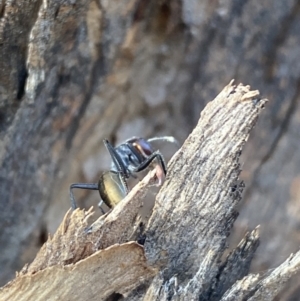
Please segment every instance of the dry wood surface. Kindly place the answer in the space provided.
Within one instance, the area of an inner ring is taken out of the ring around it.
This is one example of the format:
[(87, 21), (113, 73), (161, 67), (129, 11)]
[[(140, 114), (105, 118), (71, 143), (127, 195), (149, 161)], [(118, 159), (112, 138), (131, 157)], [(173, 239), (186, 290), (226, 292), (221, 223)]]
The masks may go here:
[[(224, 261), (222, 257), (226, 248), (226, 242), (237, 216), (236, 207), (241, 200), (244, 184), (239, 179), (241, 169), (239, 162), (240, 155), (249, 135), (266, 103), (266, 99), (261, 99), (259, 92), (241, 84), (237, 86), (231, 81), (215, 99), (209, 103), (203, 111), (196, 127), (169, 163), (167, 177), (156, 199), (152, 214), (142, 229), (138, 213), (148, 189), (155, 184), (156, 178), (155, 170), (151, 171), (128, 195), (118, 206), (91, 224), (88, 222), (93, 213), (92, 209), (86, 211), (79, 209), (68, 211), (61, 225), (53, 237), (49, 237), (33, 262), (25, 266), (15, 279), (0, 290), (1, 300), (76, 300), (105, 300), (110, 297), (118, 301), (122, 296), (128, 300), (199, 300), (255, 300), (272, 300), (284, 287), (286, 281), (298, 271), (300, 266), (300, 251), (270, 273), (259, 275), (249, 274), (250, 263), (259, 244), (259, 227), (248, 233)], [(143, 246), (135, 242), (142, 234), (144, 238)]]
[[(131, 136), (149, 137), (171, 135), (183, 143), (194, 128), (204, 107), (233, 77), (238, 82), (248, 83), (269, 99), (268, 109), (263, 112), (244, 149), (240, 160), (242, 167), (241, 179), (245, 182), (245, 192), (238, 206), (239, 217), (236, 221), (228, 242), (230, 249), (234, 249), (248, 232), (260, 225), (260, 246), (252, 261), (251, 270), (253, 274), (271, 272), (292, 253), (296, 253), (300, 244), (300, 130), (300, 62), (298, 58), (300, 50), (300, 4), (297, 0), (233, 1), (187, 0), (161, 1), (127, 0), (121, 1), (81, 0), (0, 0), (0, 247), (0, 285), (5, 285), (27, 263), (31, 263), (51, 232), (52, 238), (70, 206), (68, 191), (71, 182), (97, 182), (102, 172), (110, 169), (110, 159), (102, 142), (105, 137), (115, 146)], [(300, 298), (299, 274), (289, 282), (277, 298), (284, 301), (294, 301)], [(99, 202), (99, 193), (77, 190), (75, 196), (80, 208), (90, 208)], [(168, 162), (177, 149), (173, 146), (157, 143), (154, 147), (160, 150)], [(153, 186), (144, 200), (144, 207), (151, 207)], [(92, 220), (101, 214), (96, 209)], [(132, 237), (144, 229), (137, 228)]]

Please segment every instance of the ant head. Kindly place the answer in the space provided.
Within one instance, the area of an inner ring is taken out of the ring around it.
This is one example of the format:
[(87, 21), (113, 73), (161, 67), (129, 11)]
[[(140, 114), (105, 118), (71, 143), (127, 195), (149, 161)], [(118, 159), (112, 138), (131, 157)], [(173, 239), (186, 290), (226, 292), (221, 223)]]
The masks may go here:
[(149, 157), (153, 152), (153, 149), (151, 145), (146, 139), (134, 137), (126, 141), (129, 143), (134, 147), (137, 152), (145, 158)]

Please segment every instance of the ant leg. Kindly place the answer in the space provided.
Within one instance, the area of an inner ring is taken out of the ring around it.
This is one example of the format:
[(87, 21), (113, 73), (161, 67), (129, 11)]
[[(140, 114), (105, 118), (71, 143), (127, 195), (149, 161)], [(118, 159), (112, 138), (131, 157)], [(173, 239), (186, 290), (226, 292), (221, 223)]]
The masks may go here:
[(117, 171), (126, 176), (127, 176), (127, 173), (126, 168), (123, 163), (119, 155), (115, 150), (115, 149), (110, 143), (107, 139), (104, 139), (103, 141), (105, 146), (107, 149), (117, 170)]
[[(137, 151), (135, 147), (130, 143), (126, 143), (127, 146), (132, 153), (133, 154), (137, 157), (140, 162), (142, 162), (144, 159), (143, 155), (141, 155), (141, 153)], [(135, 179), (139, 178), (133, 173), (135, 171), (131, 171), (129, 167), (126, 172), (127, 172), (128, 176), (129, 179), (129, 176), (133, 177)], [(132, 137), (131, 139), (133, 139)]]
[(135, 179), (137, 179), (139, 177), (137, 176), (131, 172), (130, 171), (130, 176), (134, 178)]
[(72, 189), (76, 188), (80, 189), (95, 190), (99, 190), (99, 188), (98, 183), (73, 183), (75, 184), (71, 184), (70, 189), (70, 194), (71, 206), (74, 211), (77, 207), (77, 205), (73, 194)]
[(151, 155), (147, 157), (148, 158), (137, 167), (132, 170), (132, 172), (138, 172), (145, 169), (146, 168), (151, 164), (154, 159), (157, 159), (159, 163), (162, 168), (165, 175), (166, 175), (167, 171), (166, 170), (166, 165), (162, 155), (159, 151), (157, 151), (151, 154)]
[(101, 206), (102, 206), (103, 202), (102, 198), (98, 204), (98, 207), (100, 210), (103, 216), (105, 213), (105, 212)]

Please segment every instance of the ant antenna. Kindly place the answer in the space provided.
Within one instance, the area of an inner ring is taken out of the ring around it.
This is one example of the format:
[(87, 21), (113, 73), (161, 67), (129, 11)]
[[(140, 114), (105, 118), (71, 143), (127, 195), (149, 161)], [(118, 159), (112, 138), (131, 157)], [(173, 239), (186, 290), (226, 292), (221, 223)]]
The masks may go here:
[(161, 137), (155, 137), (147, 139), (148, 142), (159, 141), (164, 141), (176, 144), (178, 146), (180, 146), (179, 142), (173, 137), (171, 136), (165, 136)]

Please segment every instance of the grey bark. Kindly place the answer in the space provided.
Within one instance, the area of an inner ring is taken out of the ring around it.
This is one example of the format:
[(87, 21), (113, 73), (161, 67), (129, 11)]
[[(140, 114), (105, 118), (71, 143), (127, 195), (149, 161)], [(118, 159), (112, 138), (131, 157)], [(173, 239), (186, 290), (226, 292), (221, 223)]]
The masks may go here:
[[(259, 254), (253, 262), (253, 272), (273, 268), (299, 247), (299, 151), (299, 62), (298, 57), (300, 41), (299, 28), (299, 2), (292, 0), (283, 2), (278, 0), (213, 2), (209, 1), (166, 1), (155, 3), (140, 1), (46, 1), (1, 1), (0, 6), (0, 244), (2, 248), (0, 255), (0, 281), (3, 285), (27, 262), (31, 262), (49, 232), (53, 234), (69, 207), (68, 186), (73, 182), (94, 182), (102, 171), (110, 167), (101, 139), (106, 138), (117, 143), (133, 135), (149, 136), (162, 134), (175, 135), (182, 143), (196, 123), (201, 110), (221, 89), (232, 78), (249, 83), (262, 91), (271, 101), (243, 154), (243, 178), (246, 183), (245, 201), (240, 205), (240, 216), (236, 223), (230, 244), (236, 246), (246, 231), (260, 224), (262, 241)], [(98, 202), (98, 196), (82, 193), (77, 194), (81, 207), (87, 207)], [(297, 290), (299, 281), (295, 280), (280, 298), (284, 300), (300, 295)], [(163, 152), (168, 157), (174, 151), (164, 148)]]

